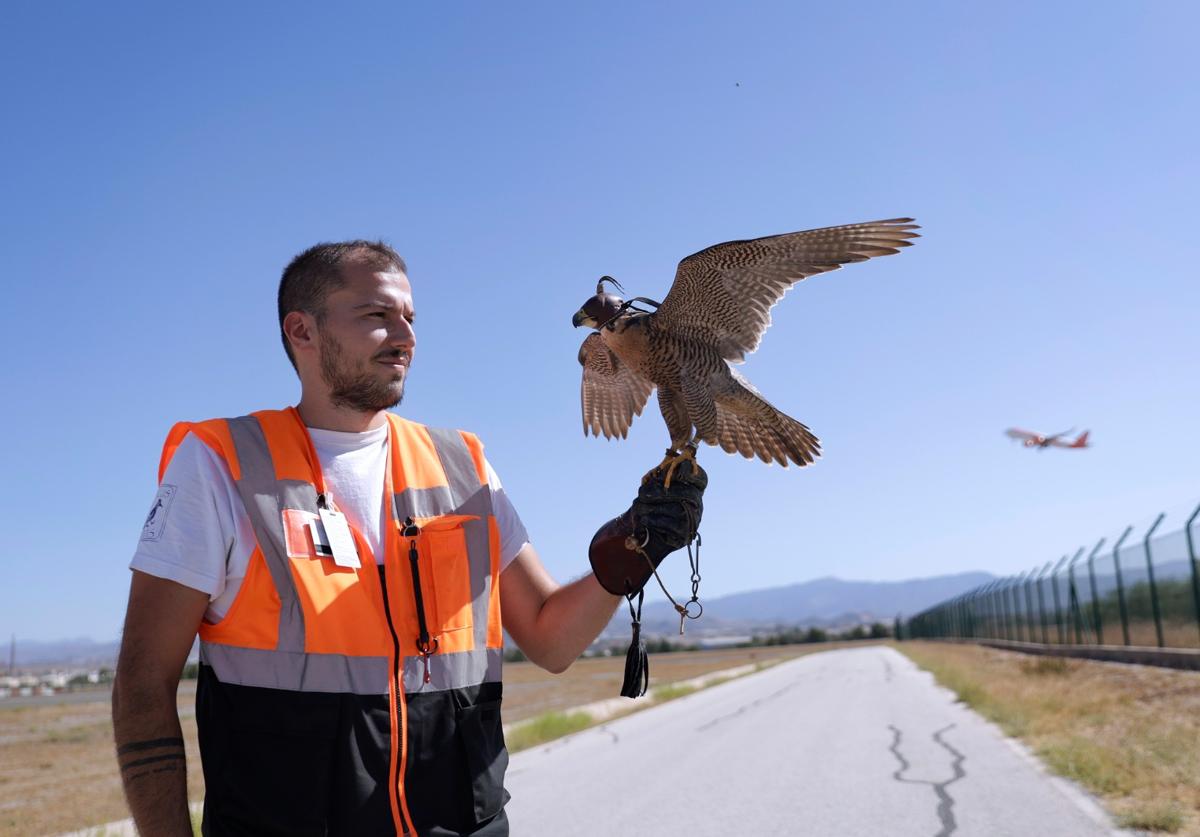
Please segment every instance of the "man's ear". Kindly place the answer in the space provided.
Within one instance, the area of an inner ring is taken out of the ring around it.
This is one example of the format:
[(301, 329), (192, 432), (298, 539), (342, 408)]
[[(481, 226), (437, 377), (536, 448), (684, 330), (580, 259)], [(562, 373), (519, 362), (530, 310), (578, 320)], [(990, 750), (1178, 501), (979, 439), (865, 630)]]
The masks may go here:
[(294, 356), (298, 356), (307, 351), (315, 350), (317, 346), (317, 330), (315, 318), (306, 312), (292, 311), (284, 317), (282, 329), (291, 347)]

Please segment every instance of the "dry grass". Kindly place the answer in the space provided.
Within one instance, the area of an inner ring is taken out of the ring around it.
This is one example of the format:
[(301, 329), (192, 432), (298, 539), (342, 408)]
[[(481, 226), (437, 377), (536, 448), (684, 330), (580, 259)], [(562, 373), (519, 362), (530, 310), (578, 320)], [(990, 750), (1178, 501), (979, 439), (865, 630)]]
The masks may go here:
[[(97, 692), (95, 702), (21, 707), (0, 706), (0, 835), (36, 835), (57, 834), (128, 817), (116, 768), (107, 692)], [(506, 664), (504, 714), (506, 723), (533, 718), (548, 712), (564, 713), (574, 707), (619, 695), (623, 674), (624, 656), (580, 660), (567, 672), (556, 677), (528, 663)], [(748, 663), (767, 664), (832, 646), (808, 645), (651, 655), (652, 688), (661, 689), (673, 682)], [(181, 687), (179, 705), (188, 759), (190, 796), (194, 801), (203, 798), (203, 786), (193, 713), (195, 684), (186, 682)], [(561, 719), (543, 724), (541, 735), (564, 734)], [(572, 732), (578, 719), (565, 723)]]
[(1123, 826), (1200, 837), (1200, 673), (1121, 664), (1033, 656), (972, 645), (910, 642), (896, 646), (979, 713), (998, 724), (1005, 732), (1025, 741), (1054, 772), (1073, 779), (1097, 794)]
[[(1164, 648), (1200, 648), (1200, 632), (1194, 620), (1165, 620), (1163, 624)], [(1156, 625), (1152, 620), (1134, 619), (1129, 624), (1130, 646), (1153, 647), (1158, 646)], [(1103, 624), (1103, 637), (1105, 645), (1124, 645), (1124, 636), (1120, 622), (1110, 619)], [(1041, 626), (1033, 625), (1031, 639), (1027, 628), (1023, 626), (1017, 629), (1015, 638), (1024, 641), (1040, 642), (1042, 637)], [(1089, 627), (1079, 635), (1084, 644), (1096, 644), (1097, 639), (1090, 625), (1091, 613), (1084, 608)], [(1044, 635), (1050, 644), (1058, 644), (1059, 635), (1057, 623), (1049, 622)], [(1065, 644), (1072, 644), (1075, 640), (1074, 623), (1063, 622)]]
[[(100, 691), (95, 702), (0, 708), (0, 835), (39, 835), (56, 834), (128, 817), (116, 766), (107, 692)], [(189, 763), (189, 788), (196, 799), (203, 793), (193, 708), (194, 694), (184, 686), (180, 694), (180, 712)]]
[[(1194, 622), (1165, 622), (1163, 625), (1164, 647), (1173, 648), (1196, 648), (1200, 643), (1200, 632)], [(1130, 645), (1150, 647), (1157, 647), (1157, 631), (1153, 621), (1132, 621), (1130, 625)], [(1104, 633), (1106, 642), (1110, 644), (1123, 644), (1123, 634), (1119, 622), (1111, 625), (1106, 625)]]

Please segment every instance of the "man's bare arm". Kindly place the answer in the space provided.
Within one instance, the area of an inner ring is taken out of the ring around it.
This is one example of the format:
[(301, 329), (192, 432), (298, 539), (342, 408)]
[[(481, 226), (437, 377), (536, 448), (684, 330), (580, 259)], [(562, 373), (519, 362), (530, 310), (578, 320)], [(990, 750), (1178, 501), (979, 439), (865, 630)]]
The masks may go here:
[(503, 626), (530, 660), (554, 674), (563, 672), (576, 660), (608, 623), (621, 599), (605, 591), (591, 573), (567, 585), (559, 585), (547, 572), (533, 547), (527, 544), (503, 572), (500, 589)]
[(118, 761), (128, 804), (140, 834), (153, 835), (193, 835), (187, 806), (186, 763), (176, 700), (179, 679), (209, 600), (208, 594), (134, 570), (112, 697), (113, 722)]

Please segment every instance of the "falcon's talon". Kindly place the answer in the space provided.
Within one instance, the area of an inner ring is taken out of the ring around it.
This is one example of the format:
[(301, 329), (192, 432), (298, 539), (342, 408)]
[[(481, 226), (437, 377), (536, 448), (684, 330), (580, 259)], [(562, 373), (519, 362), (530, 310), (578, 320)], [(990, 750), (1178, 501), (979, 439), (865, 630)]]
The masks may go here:
[[(697, 448), (693, 444), (689, 443), (684, 446), (682, 451), (677, 454), (673, 457), (667, 457), (671, 460), (668, 467), (666, 476), (664, 480), (664, 489), (669, 488), (675, 471), (679, 465), (686, 460), (690, 460), (694, 465), (696, 461), (695, 457)], [(665, 459), (663, 465), (667, 464)], [(661, 469), (662, 465), (658, 467)]]
[(675, 449), (671, 448), (666, 450), (665, 458), (660, 463), (645, 474), (642, 479), (642, 484), (644, 485), (665, 468), (672, 465), (681, 454)]

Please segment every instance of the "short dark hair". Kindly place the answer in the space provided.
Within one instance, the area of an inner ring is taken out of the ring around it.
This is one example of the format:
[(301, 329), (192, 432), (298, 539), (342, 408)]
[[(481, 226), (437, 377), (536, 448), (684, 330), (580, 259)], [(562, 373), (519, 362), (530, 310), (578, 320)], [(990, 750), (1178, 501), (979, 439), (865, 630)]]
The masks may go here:
[(407, 274), (406, 264), (398, 253), (382, 241), (358, 240), (313, 245), (293, 258), (283, 272), (278, 289), (278, 314), (281, 338), (290, 363), (296, 368), (296, 361), (283, 328), (284, 319), (291, 311), (301, 311), (314, 316), (319, 322), (324, 318), (326, 297), (344, 284), (342, 269), (349, 265), (363, 265), (382, 270), (394, 268)]

